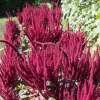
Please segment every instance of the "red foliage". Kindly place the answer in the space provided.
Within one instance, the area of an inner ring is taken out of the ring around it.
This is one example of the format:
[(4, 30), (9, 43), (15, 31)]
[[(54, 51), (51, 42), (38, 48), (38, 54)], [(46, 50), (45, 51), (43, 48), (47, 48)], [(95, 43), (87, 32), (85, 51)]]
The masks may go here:
[[(38, 7), (27, 5), (23, 10), (22, 12), (18, 14), (18, 18), (21, 25), (22, 24), (25, 29), (24, 31), (26, 36), (28, 37), (30, 43), (31, 43), (30, 47), (31, 51), (30, 50), (29, 55), (26, 55), (23, 51), (21, 55), (20, 53), (19, 55), (19, 49), (21, 45), (20, 37), (18, 33), (20, 32), (17, 28), (16, 23), (11, 20), (7, 22), (6, 31), (4, 35), (4, 39), (8, 41), (0, 41), (0, 42), (4, 42), (6, 43), (6, 47), (4, 51), (4, 54), (2, 58), (2, 63), (0, 66), (0, 77), (1, 75), (0, 81), (1, 91), (0, 95), (2, 95), (5, 99), (6, 100), (14, 100), (17, 98), (13, 91), (16, 83), (16, 81), (19, 77), (35, 90), (39, 90), (39, 91), (47, 100), (49, 96), (53, 96), (58, 100), (96, 100), (97, 98), (95, 95), (96, 82), (99, 80), (99, 74), (100, 76), (99, 67), (100, 57), (97, 50), (92, 58), (89, 48), (88, 49), (86, 45), (87, 40), (85, 37), (84, 33), (79, 31), (75, 32), (68, 30), (64, 32), (61, 27), (61, 10), (59, 7), (55, 7), (50, 9), (45, 5), (40, 6)], [(8, 73), (8, 76), (5, 74)], [(6, 93), (9, 92), (9, 94)]]
[(20, 19), (22, 20), (20, 22), (24, 24), (25, 27), (26, 25), (27, 31), (26, 29), (26, 34), (30, 37), (32, 41), (34, 40), (42, 42), (57, 42), (60, 37), (62, 32), (60, 24), (61, 16), (61, 9), (58, 7), (50, 9), (45, 5), (41, 5), (43, 6), (35, 7), (31, 6), (27, 6), (24, 8), (23, 9), (22, 13), (20, 13), (19, 18)]
[(16, 59), (19, 54), (17, 50), (17, 46), (19, 45), (17, 39), (18, 39), (17, 34), (18, 36), (18, 30), (16, 25), (15, 22), (13, 22), (10, 18), (8, 22), (7, 20), (6, 27), (6, 31), (4, 35), (4, 39), (6, 40), (0, 40), (0, 42), (4, 43), (5, 45), (3, 53), (3, 56), (1, 57), (0, 70), (0, 94), (4, 99), (5, 100), (18, 100), (18, 99), (14, 92), (14, 89), (16, 85), (18, 77), (17, 74), (16, 70), (17, 64)]

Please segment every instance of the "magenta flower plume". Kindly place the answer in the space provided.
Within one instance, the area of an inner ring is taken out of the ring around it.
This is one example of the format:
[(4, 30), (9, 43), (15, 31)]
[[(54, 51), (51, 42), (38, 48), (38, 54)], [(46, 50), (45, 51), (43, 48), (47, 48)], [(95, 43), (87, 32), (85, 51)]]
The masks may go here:
[(4, 39), (7, 40), (9, 41), (7, 42), (15, 41), (13, 40), (17, 38), (14, 36), (17, 36), (19, 32), (16, 24), (12, 19), (8, 18), (8, 21), (6, 23), (6, 30), (4, 34)]
[(15, 68), (16, 66), (17, 68), (16, 63), (14, 57), (13, 58), (11, 57), (10, 59), (10, 56), (8, 60), (8, 58), (7, 54), (8, 56), (7, 52), (5, 52), (3, 57), (1, 58), (0, 71), (0, 94), (4, 99), (5, 100), (18, 100), (17, 97), (14, 92), (14, 89), (16, 85), (17, 79), (17, 74)]
[(59, 6), (61, 2), (61, 0), (51, 0), (51, 1), (55, 7), (55, 5), (58, 6)]
[(94, 64), (95, 68), (94, 69), (94, 80), (98, 82), (100, 80), (99, 75), (100, 77), (100, 66), (99, 68), (100, 62), (100, 56), (98, 52), (99, 51), (96, 51), (94, 57), (95, 66)]
[(61, 31), (60, 20), (61, 22), (61, 8), (57, 7), (50, 9), (45, 5), (41, 5), (43, 6), (36, 7), (30, 6), (26, 6), (23, 10), (20, 16), (21, 18), (19, 19), (22, 19), (22, 23), (23, 23), (27, 30), (26, 31), (27, 35), (30, 37), (31, 41), (36, 40), (36, 41), (45, 42), (57, 42), (60, 37), (62, 32)]
[(16, 70), (17, 64), (19, 62), (16, 62), (16, 59), (19, 54), (17, 48), (18, 44), (19, 46), (18, 39), (18, 30), (15, 22), (13, 21), (11, 20), (13, 19), (9, 19), (6, 23), (6, 31), (4, 35), (4, 40), (0, 40), (0, 42), (4, 43), (5, 47), (4, 48), (3, 55), (0, 59), (1, 59), (0, 68), (0, 92), (1, 90), (0, 94), (4, 99), (5, 100), (18, 100), (18, 98), (16, 94), (15, 93), (15, 88), (17, 81), (18, 78)]

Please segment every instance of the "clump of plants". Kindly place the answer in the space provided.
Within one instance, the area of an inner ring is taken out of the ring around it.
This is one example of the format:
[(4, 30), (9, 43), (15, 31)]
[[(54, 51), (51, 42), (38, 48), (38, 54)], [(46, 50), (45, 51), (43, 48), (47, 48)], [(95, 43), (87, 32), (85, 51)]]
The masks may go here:
[(4, 40), (0, 40), (0, 42), (4, 43), (5, 44), (4, 48), (3, 55), (1, 58), (0, 69), (0, 96), (5, 100), (35, 100), (32, 98), (36, 98), (39, 100), (51, 100), (49, 99), (56, 100), (98, 100), (100, 90), (99, 89), (99, 81), (100, 69), (99, 65), (100, 61), (100, 57), (97, 48), (97, 51), (95, 51), (94, 55), (91, 55), (89, 48), (87, 46), (87, 39), (84, 33), (79, 30), (75, 32), (71, 31), (70, 27), (68, 26), (65, 31), (63, 31), (61, 23), (61, 19), (62, 13), (61, 8), (55, 5), (50, 8), (49, 9), (47, 5), (43, 4), (37, 7), (35, 6), (26, 5), (23, 9), (22, 12), (17, 12), (17, 17), (18, 21), (16, 22), (9, 18), (6, 24), (6, 31), (4, 34)]

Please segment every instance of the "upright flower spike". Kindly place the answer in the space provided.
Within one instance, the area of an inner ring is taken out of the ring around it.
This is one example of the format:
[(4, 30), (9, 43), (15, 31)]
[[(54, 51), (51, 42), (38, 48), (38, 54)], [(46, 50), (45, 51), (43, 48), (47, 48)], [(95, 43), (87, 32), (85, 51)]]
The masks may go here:
[(98, 52), (99, 51), (96, 51), (94, 57), (95, 66), (94, 71), (94, 76), (93, 76), (96, 83), (97, 80), (97, 84), (99, 82), (100, 78), (99, 79), (100, 73), (100, 66), (99, 68), (100, 62), (100, 56)]
[(8, 21), (6, 23), (6, 30), (4, 34), (4, 39), (7, 40), (8, 40), (8, 42), (14, 41), (15, 38), (16, 40), (16, 37), (19, 33), (19, 31), (17, 27), (16, 22), (15, 23), (12, 19), (8, 18)]
[[(67, 67), (65, 63), (63, 66), (66, 66), (65, 69), (66, 67), (65, 71), (67, 68), (67, 72), (69, 73), (66, 73), (67, 77), (69, 76), (69, 78), (72, 78), (74, 76), (75, 78), (75, 72), (78, 72), (74, 70), (77, 70), (79, 61), (80, 61), (82, 54), (84, 50), (84, 45), (82, 44), (86, 42), (85, 41), (84, 36), (80, 35), (80, 36), (76, 33), (72, 33), (66, 32), (65, 35), (64, 34), (61, 40), (62, 49), (64, 53), (65, 56), (66, 54), (66, 58), (67, 62), (66, 60), (67, 65)], [(72, 74), (72, 76), (71, 76), (68, 75)], [(77, 53), (74, 53), (75, 52)]]
[(18, 67), (14, 65), (17, 65), (13, 62), (15, 62), (15, 59), (13, 58), (9, 58), (8, 60), (7, 55), (5, 55), (4, 57), (3, 55), (2, 62), (0, 65), (0, 81), (1, 79), (0, 84), (0, 94), (4, 99), (5, 100), (18, 100), (18, 99), (14, 92), (14, 89), (16, 85), (17, 80), (17, 76), (16, 71), (14, 67), (15, 66), (16, 67)]
[(61, 2), (61, 0), (51, 0), (51, 2), (52, 2), (54, 6), (60, 6)]
[(6, 23), (6, 30), (4, 34), (4, 40), (0, 40), (0, 42), (6, 43), (5, 44), (3, 55), (1, 58), (1, 62), (2, 61), (0, 65), (0, 70), (1, 86), (3, 88), (0, 88), (1, 93), (0, 95), (3, 96), (4, 100), (18, 100), (18, 97), (16, 95), (14, 90), (15, 90), (16, 83), (18, 78), (16, 70), (17, 65), (18, 61), (17, 63), (16, 59), (19, 54), (18, 49), (20, 43), (19, 43), (20, 41), (18, 35), (19, 37), (19, 31), (16, 24), (13, 20), (9, 18), (7, 22)]
[(5, 100), (18, 100), (18, 98), (14, 93), (14, 92), (11, 88), (6, 86), (5, 84), (4, 86), (4, 82), (1, 78), (0, 85), (0, 96)]
[[(16, 22), (9, 18), (8, 17), (8, 21), (6, 23), (6, 30), (4, 34), (4, 40), (8, 42), (13, 45), (16, 49), (17, 50), (18, 50), (20, 45), (19, 32), (18, 27), (16, 23)], [(7, 45), (6, 44), (5, 52), (10, 52), (8, 53), (9, 55), (10, 57), (11, 55), (10, 54), (13, 52), (12, 48)]]

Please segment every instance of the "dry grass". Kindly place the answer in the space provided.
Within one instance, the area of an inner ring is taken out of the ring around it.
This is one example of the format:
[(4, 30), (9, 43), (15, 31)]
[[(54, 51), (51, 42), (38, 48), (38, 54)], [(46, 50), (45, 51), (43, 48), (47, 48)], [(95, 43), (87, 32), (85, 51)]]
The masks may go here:
[(3, 34), (5, 29), (4, 25), (5, 27), (6, 18), (0, 18), (0, 38), (1, 40), (3, 38)]
[[(3, 39), (3, 34), (5, 29), (4, 25), (5, 27), (6, 18), (0, 18), (0, 39)], [(1, 42), (0, 44), (0, 56), (2, 54), (3, 48), (3, 44)]]

